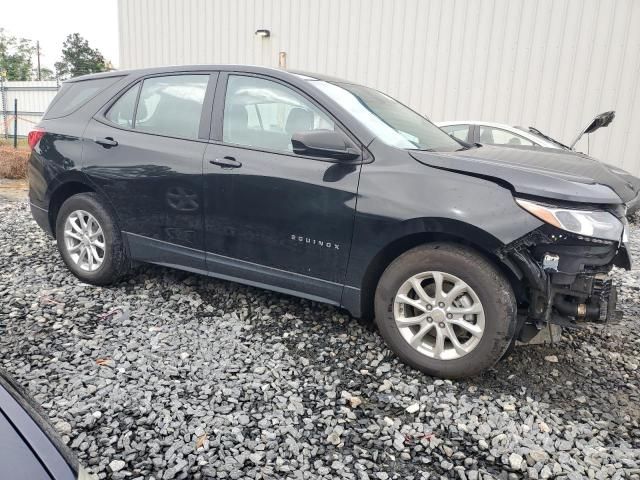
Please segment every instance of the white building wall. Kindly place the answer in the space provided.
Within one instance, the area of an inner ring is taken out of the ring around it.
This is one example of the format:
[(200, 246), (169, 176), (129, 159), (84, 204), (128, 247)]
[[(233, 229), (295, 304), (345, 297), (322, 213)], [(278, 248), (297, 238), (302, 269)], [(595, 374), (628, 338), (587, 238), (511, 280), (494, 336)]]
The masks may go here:
[(14, 136), (14, 101), (18, 99), (18, 117), (17, 132), (19, 136), (26, 136), (31, 129), (39, 122), (46, 109), (57, 93), (59, 86), (58, 81), (5, 81), (0, 84), (0, 136)]
[[(591, 136), (589, 147), (584, 139), (578, 147), (601, 159), (640, 175), (640, 0), (119, 0), (120, 58), (122, 68), (195, 63), (246, 63), (277, 67), (279, 51), (287, 52), (287, 68), (329, 74), (375, 87), (395, 97), (434, 120), (480, 119), (538, 128), (567, 143), (597, 112), (616, 110), (615, 122)], [(271, 37), (263, 39), (253, 34), (259, 27), (271, 30)]]

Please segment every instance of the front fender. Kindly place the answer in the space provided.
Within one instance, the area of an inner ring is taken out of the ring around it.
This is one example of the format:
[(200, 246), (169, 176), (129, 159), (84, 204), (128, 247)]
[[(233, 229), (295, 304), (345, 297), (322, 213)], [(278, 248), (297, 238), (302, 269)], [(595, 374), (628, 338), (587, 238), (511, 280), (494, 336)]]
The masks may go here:
[[(416, 245), (415, 240), (428, 241), (431, 237), (434, 241), (456, 239), (474, 246), (479, 250), (493, 254), (502, 246), (507, 245), (540, 227), (543, 223), (517, 205), (510, 190), (489, 180), (430, 167), (419, 163), (407, 153), (375, 142), (369, 147), (377, 161), (363, 165), (360, 180), (351, 252), (345, 278), (345, 292), (342, 303), (352, 311), (357, 311), (362, 288), (375, 289), (375, 283), (371, 284), (370, 279), (372, 266), (379, 262), (380, 256), (391, 250), (393, 254), (402, 253), (402, 248), (393, 248), (397, 245), (406, 245), (410, 248)], [(379, 271), (379, 266), (373, 269)]]
[(353, 246), (346, 277), (346, 285), (359, 288), (368, 266), (378, 253), (388, 245), (406, 236), (421, 233), (438, 233), (463, 238), (468, 242), (490, 251), (512, 242), (541, 226), (543, 222), (525, 211), (517, 205), (510, 190), (488, 180), (426, 166), (416, 161), (408, 153), (375, 143), (370, 146), (374, 151), (375, 162), (363, 165), (358, 192), (357, 210), (354, 227)]

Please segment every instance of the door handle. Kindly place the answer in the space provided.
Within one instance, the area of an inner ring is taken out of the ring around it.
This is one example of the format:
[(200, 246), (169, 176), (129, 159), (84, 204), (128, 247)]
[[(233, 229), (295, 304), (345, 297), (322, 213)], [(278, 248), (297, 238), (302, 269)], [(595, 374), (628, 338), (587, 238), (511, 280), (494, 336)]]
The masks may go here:
[(222, 158), (216, 158), (209, 161), (212, 164), (218, 165), (224, 168), (238, 168), (242, 166), (241, 162), (230, 156), (226, 156)]
[(106, 137), (104, 138), (98, 138), (94, 139), (95, 143), (102, 145), (102, 146), (107, 148), (112, 147), (118, 146), (118, 142), (111, 137)]

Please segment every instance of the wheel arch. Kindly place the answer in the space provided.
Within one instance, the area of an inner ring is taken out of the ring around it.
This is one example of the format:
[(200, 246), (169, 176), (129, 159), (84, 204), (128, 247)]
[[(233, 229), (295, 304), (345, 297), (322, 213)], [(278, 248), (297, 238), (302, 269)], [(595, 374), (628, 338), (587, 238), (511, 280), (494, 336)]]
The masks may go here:
[(366, 267), (360, 283), (359, 316), (363, 318), (373, 318), (375, 290), (382, 275), (390, 263), (404, 253), (417, 246), (432, 243), (449, 243), (466, 247), (485, 257), (506, 276), (518, 299), (522, 298), (524, 293), (519, 273), (497, 256), (496, 250), (504, 245), (500, 240), (484, 230), (467, 223), (458, 220), (442, 219), (420, 219), (417, 223), (421, 228), (406, 232), (388, 242), (375, 254)]
[(51, 191), (49, 198), (48, 218), (52, 233), (55, 239), (56, 233), (56, 223), (59, 210), (63, 203), (69, 198), (76, 194), (89, 192), (96, 193), (96, 190), (91, 185), (76, 178), (74, 178), (59, 184)]

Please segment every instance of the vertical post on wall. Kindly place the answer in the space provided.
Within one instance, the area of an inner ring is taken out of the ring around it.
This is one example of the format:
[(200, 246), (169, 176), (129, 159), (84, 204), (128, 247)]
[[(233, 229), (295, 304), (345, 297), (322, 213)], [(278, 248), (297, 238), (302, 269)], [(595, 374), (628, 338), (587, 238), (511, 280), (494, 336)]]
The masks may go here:
[(4, 77), (4, 71), (0, 71), (0, 97), (1, 99), (0, 104), (2, 116), (2, 124), (3, 130), (2, 134), (6, 140), (8, 137), (8, 133), (7, 110), (8, 106), (6, 104), (6, 92), (4, 82), (5, 82)]
[(16, 97), (14, 100), (14, 148), (18, 149), (17, 148), (17, 144), (18, 126), (18, 100)]
[(279, 59), (278, 64), (279, 68), (284, 69), (286, 69), (286, 52), (282, 51), (280, 52), (279, 53)]

